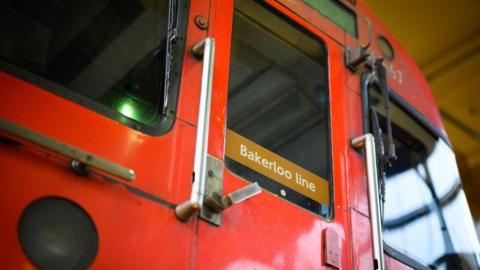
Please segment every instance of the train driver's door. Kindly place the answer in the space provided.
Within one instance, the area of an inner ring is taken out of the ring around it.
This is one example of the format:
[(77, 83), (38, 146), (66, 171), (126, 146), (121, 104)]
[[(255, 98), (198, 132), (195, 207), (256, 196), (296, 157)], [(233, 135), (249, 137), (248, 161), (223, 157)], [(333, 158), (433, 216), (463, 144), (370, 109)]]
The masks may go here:
[[(202, 208), (197, 230), (198, 236), (195, 264), (201, 269), (307, 269), (324, 267), (326, 259), (324, 255), (324, 238), (331, 237), (335, 255), (332, 264), (345, 267), (349, 262), (348, 229), (348, 220), (341, 208), (334, 214), (333, 178), (336, 174), (340, 184), (341, 178), (333, 169), (334, 145), (348, 147), (346, 135), (332, 136), (330, 99), (343, 93), (339, 85), (343, 81), (330, 79), (341, 74), (342, 64), (331, 64), (335, 61), (342, 63), (341, 46), (317, 29), (308, 24), (276, 1), (224, 0), (214, 2), (210, 13), (208, 35), (211, 39), (201, 41), (195, 48), (204, 59), (204, 72), (213, 72), (213, 79), (208, 75), (203, 77), (206, 89), (211, 82), (211, 101), (207, 93), (204, 105), (210, 108), (210, 113), (199, 110), (199, 118), (207, 119), (208, 145), (204, 147), (204, 162), (199, 154), (200, 173), (205, 176), (203, 184), (201, 178), (194, 178), (191, 199), (177, 208), (177, 216), (184, 218), (200, 204)], [(337, 189), (337, 202), (342, 202), (341, 189)], [(197, 150), (201, 152), (200, 141), (197, 136)], [(214, 68), (208, 66), (212, 60), (214, 54)], [(199, 134), (200, 130), (196, 134), (205, 140), (205, 134)]]

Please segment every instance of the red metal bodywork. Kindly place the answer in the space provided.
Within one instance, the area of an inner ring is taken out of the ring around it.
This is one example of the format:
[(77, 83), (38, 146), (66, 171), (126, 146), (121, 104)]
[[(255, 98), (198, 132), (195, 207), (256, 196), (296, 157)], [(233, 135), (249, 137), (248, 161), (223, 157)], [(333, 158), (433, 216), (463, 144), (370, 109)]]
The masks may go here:
[[(339, 251), (341, 269), (373, 269), (372, 250), (364, 156), (350, 148), (350, 138), (362, 134), (360, 88), (359, 75), (347, 70), (344, 63), (344, 47), (355, 48), (368, 42), (366, 18), (372, 22), (372, 36), (384, 35), (392, 42), (396, 55), (393, 62), (386, 62), (402, 72), (402, 82), (389, 76), (389, 84), (440, 130), (444, 132), (439, 113), (427, 84), (412, 60), (361, 1), (354, 6), (344, 1), (356, 13), (359, 25), (359, 39), (354, 38), (298, 0), (268, 0), (267, 3), (324, 41), (329, 54), (329, 68), (333, 178), (334, 218), (329, 221), (320, 218), (267, 192), (225, 211), (222, 225), (218, 228), (196, 217), (183, 224), (175, 218), (173, 209), (134, 195), (121, 186), (105, 182), (98, 176), (81, 177), (74, 175), (62, 160), (40, 148), (28, 146), (15, 147), (0, 144), (0, 165), (2, 173), (2, 187), (0, 199), (0, 263), (3, 269), (36, 269), (20, 248), (17, 231), (18, 220), (24, 208), (35, 199), (46, 196), (61, 196), (76, 202), (90, 214), (97, 227), (100, 242), (98, 255), (92, 265), (92, 269), (330, 269), (325, 263), (324, 233), (326, 229), (334, 231), (339, 242), (333, 247)], [(212, 36), (216, 41), (216, 50), (208, 154), (224, 160), (225, 129), (230, 47), (233, 10), (233, 0), (216, 0), (212, 1), (191, 1), (188, 29), (176, 121), (171, 131), (161, 136), (148, 136), (81, 106), (0, 71), (0, 117), (48, 136), (134, 169), (138, 178), (129, 185), (175, 204), (185, 201), (190, 195), (202, 62), (191, 55), (190, 47), (205, 37)], [(225, 169), (223, 182), (225, 194), (248, 184)], [(193, 17), (202, 15), (209, 20), (208, 32), (195, 27)], [(395, 259), (386, 257), (387, 269), (409, 269)], [(380, 54), (374, 42), (371, 49)]]

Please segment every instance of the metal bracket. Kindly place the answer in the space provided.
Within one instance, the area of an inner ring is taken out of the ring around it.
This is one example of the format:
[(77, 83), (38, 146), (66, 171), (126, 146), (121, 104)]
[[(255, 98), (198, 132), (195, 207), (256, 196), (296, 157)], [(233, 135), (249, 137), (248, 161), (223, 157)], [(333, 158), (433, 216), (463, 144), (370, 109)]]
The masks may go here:
[[(223, 175), (224, 167), (223, 162), (209, 155), (207, 157), (207, 172), (206, 179), (205, 194), (207, 195), (215, 193), (219, 194), (223, 194)], [(209, 207), (201, 207), (200, 217), (203, 219), (217, 226), (221, 225), (222, 216), (222, 212), (216, 212), (212, 211)]]
[(367, 51), (370, 45), (370, 43), (367, 44), (362, 46), (356, 49), (356, 52), (354, 53), (348, 48), (345, 49), (344, 57), (345, 59), (345, 64), (348, 69), (354, 74), (357, 70), (358, 66), (367, 61), (367, 60), (370, 55), (371, 54)]
[(341, 267), (341, 252), (340, 254), (341, 247), (339, 243), (341, 243), (340, 239), (338, 235), (334, 229), (328, 228), (324, 230), (324, 248), (325, 264), (335, 269), (340, 269)]
[(215, 157), (207, 156), (207, 173), (205, 183), (206, 181), (203, 206), (201, 208), (200, 217), (205, 220), (214, 225), (219, 226), (221, 225), (223, 211), (233, 206), (251, 198), (261, 193), (261, 189), (257, 182), (252, 183), (226, 195), (223, 195), (223, 175), (224, 167), (223, 162), (214, 158)]

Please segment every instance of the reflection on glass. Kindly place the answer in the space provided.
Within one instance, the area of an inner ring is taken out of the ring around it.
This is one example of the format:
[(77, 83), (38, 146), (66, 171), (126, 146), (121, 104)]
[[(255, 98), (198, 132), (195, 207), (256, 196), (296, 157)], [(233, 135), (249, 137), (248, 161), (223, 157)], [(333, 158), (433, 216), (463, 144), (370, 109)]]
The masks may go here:
[[(398, 158), (387, 171), (383, 231), (384, 240), (387, 244), (423, 264), (435, 269), (478, 269), (478, 255), (480, 250), (467, 202), (461, 185), (454, 154), (451, 148), (441, 139), (435, 138), (396, 105), (392, 103), (392, 112), (393, 132)], [(371, 98), (374, 109), (378, 111), (384, 127), (383, 106), (377, 93), (373, 91)]]
[[(325, 50), (321, 42), (304, 33), (253, 1), (235, 1), (235, 8), (230, 67), (227, 128), (243, 136), (325, 179), (329, 179), (328, 126), (327, 101), (328, 88)], [(251, 181), (258, 181), (261, 186), (311, 211), (321, 214), (326, 214), (326, 208), (298, 193), (281, 187), (273, 181), (231, 160), (227, 160), (227, 165), (234, 173)]]
[(21, 0), (17, 1), (4, 1), (0, 8), (0, 60), (37, 75), (49, 81), (65, 86), (75, 94), (79, 94), (119, 112), (125, 116), (146, 124), (152, 124), (158, 120), (160, 110), (163, 104), (163, 96), (165, 56), (165, 42), (167, 31), (168, 0), (126, 0), (96, 1), (92, 0), (82, 1), (42, 1)]
[(425, 175), (421, 173), (422, 165), (415, 161), (415, 152), (410, 150), (406, 145), (396, 139), (397, 155), (397, 159), (387, 174), (383, 231), (385, 241), (401, 251), (410, 255), (416, 259), (427, 264), (434, 261), (445, 253), (446, 249), (444, 244), (440, 220), (434, 209), (434, 198), (429, 188), (425, 183)]
[(444, 141), (439, 140), (435, 146), (433, 153), (428, 159), (427, 163), (430, 170), (435, 190), (439, 194), (442, 214), (445, 217), (446, 225), (451, 237), (454, 251), (458, 254), (464, 269), (478, 269), (478, 253), (472, 256), (474, 250), (479, 251), (478, 242), (465, 195), (460, 182), (460, 177), (453, 152)]

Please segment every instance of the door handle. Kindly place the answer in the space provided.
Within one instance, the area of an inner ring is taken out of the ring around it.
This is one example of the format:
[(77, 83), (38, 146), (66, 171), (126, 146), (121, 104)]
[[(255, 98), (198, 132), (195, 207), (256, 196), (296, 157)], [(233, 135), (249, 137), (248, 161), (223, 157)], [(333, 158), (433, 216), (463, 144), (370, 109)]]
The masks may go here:
[(374, 260), (374, 269), (383, 270), (384, 266), (383, 241), (382, 236), (382, 227), (380, 215), (380, 211), (379, 192), (378, 185), (377, 164), (375, 146), (375, 140), (373, 135), (367, 132), (366, 134), (353, 138), (351, 142), (352, 146), (356, 149), (365, 148), (366, 162), (367, 172), (368, 190), (370, 214), (371, 219)]
[(217, 192), (213, 192), (208, 196), (206, 197), (205, 202), (205, 206), (209, 208), (213, 213), (219, 213), (235, 204), (237, 204), (250, 198), (261, 193), (261, 189), (256, 181), (255, 182), (229, 194), (225, 196), (223, 196)]
[(207, 153), (209, 129), (209, 125), (213, 76), (214, 59), (215, 51), (215, 40), (211, 37), (209, 37), (192, 46), (192, 52), (195, 57), (203, 60), (199, 106), (196, 136), (195, 154), (194, 156), (193, 181), (190, 199), (179, 205), (175, 208), (175, 212), (176, 216), (180, 221), (184, 222), (188, 221), (190, 217), (203, 207), (203, 203), (205, 190), (207, 170)]

